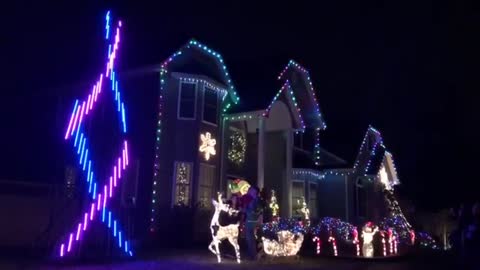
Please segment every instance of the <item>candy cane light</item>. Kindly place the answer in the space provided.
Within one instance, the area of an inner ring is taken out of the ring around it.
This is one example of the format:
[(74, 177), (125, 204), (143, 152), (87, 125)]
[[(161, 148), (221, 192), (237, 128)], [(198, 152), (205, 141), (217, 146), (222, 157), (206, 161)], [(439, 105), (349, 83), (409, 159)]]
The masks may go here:
[[(116, 219), (109, 205), (116, 189), (129, 164), (129, 156), (128, 143), (126, 138), (127, 132), (125, 105), (121, 98), (119, 83), (115, 69), (115, 61), (120, 43), (120, 30), (123, 22), (118, 21), (116, 27), (112, 29), (110, 11), (108, 11), (105, 18), (106, 22), (105, 28), (106, 32), (105, 39), (108, 47), (105, 71), (100, 74), (90, 93), (84, 100), (76, 100), (63, 139), (73, 141), (74, 152), (78, 158), (78, 162), (87, 182), (86, 187), (90, 201), (84, 213), (78, 217), (78, 223), (73, 226), (72, 231), (63, 238), (59, 246), (59, 256), (64, 257), (72, 252), (82, 239), (82, 237), (91, 226), (94, 218), (99, 219), (113, 236), (115, 243), (118, 243), (118, 247), (128, 255), (133, 256), (130, 243), (126, 238), (126, 234), (122, 229), (120, 221)], [(93, 151), (89, 151), (89, 139), (84, 127), (87, 116), (91, 118), (105, 86), (110, 88), (114, 97), (113, 101), (121, 123), (120, 126), (122, 141), (119, 146), (118, 156), (114, 160), (110, 170), (110, 175), (99, 182), (94, 171)]]

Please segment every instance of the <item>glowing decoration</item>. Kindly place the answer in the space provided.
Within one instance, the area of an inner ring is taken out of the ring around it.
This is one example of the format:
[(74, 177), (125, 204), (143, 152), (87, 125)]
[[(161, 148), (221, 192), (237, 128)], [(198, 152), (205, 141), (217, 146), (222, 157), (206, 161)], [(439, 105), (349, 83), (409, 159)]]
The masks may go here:
[(199, 151), (202, 153), (204, 153), (204, 156), (207, 161), (209, 160), (211, 155), (215, 155), (216, 153), (215, 147), (216, 143), (216, 139), (212, 139), (211, 133), (207, 132), (205, 134), (201, 134), (201, 136), (200, 137), (202, 142), (200, 148), (199, 146)]
[(373, 223), (369, 222), (363, 227), (362, 231), (362, 235), (361, 236), (363, 239), (362, 253), (364, 257), (373, 257), (374, 255), (373, 237), (378, 231), (378, 227), (373, 225)]
[(218, 195), (218, 201), (212, 199), (212, 202), (215, 208), (215, 211), (211, 221), (210, 228), (212, 236), (212, 241), (208, 247), (211, 252), (217, 256), (218, 263), (222, 262), (221, 261), (221, 254), (219, 249), (219, 245), (223, 240), (227, 239), (234, 248), (236, 255), (237, 263), (241, 263), (240, 254), (240, 248), (238, 243), (239, 227), (239, 223), (229, 225), (225, 226), (220, 225), (219, 220), (220, 212), (223, 211), (228, 213), (231, 215), (239, 212), (231, 208), (226, 204), (223, 203), (222, 196), (219, 192)]
[(357, 228), (354, 228), (353, 233), (352, 231), (353, 237), (353, 244), (355, 244), (356, 248), (356, 256), (360, 256), (360, 242), (358, 238), (358, 232)]
[(279, 209), (279, 205), (278, 205), (274, 190), (272, 190), (269, 206), (270, 210), (271, 209), (273, 221), (276, 221), (278, 219)]
[(288, 230), (283, 230), (278, 232), (277, 231), (277, 236), (278, 240), (268, 239), (262, 236), (263, 246), (264, 252), (268, 255), (278, 257), (292, 256), (296, 256), (301, 247), (304, 239), (304, 235), (300, 232), (294, 233)]
[(316, 166), (319, 166), (320, 164), (320, 128), (317, 128), (315, 131), (315, 142), (313, 151), (314, 161)]
[(379, 173), (380, 175), (380, 180), (382, 184), (383, 184), (385, 189), (390, 190), (392, 189), (392, 187), (389, 181), (388, 176), (386, 170), (384, 166), (382, 166)]
[(246, 146), (246, 140), (245, 136), (242, 132), (236, 131), (234, 131), (230, 137), (230, 141), (231, 141), (230, 147), (228, 151), (228, 156), (229, 160), (238, 165), (242, 164), (245, 160)]
[[(70, 254), (74, 248), (74, 244), (82, 239), (82, 232), (86, 231), (90, 226), (87, 226), (89, 221), (92, 221), (95, 216), (104, 221), (103, 215), (96, 215), (100, 211), (104, 212), (106, 205), (106, 197), (104, 193), (103, 198), (103, 208), (100, 210), (100, 206), (102, 199), (101, 192), (106, 190), (106, 184), (102, 190), (99, 184), (99, 192), (97, 192), (97, 182), (93, 168), (94, 164), (89, 154), (89, 150), (87, 142), (87, 136), (84, 132), (84, 122), (94, 109), (99, 95), (102, 91), (104, 77), (110, 79), (112, 83), (112, 92), (114, 92), (117, 109), (122, 126), (121, 131), (123, 137), (126, 133), (126, 125), (124, 104), (121, 100), (118, 90), (118, 81), (115, 77), (114, 66), (115, 60), (119, 46), (121, 21), (119, 21), (111, 40), (109, 33), (110, 29), (110, 12), (108, 12), (106, 18), (106, 37), (107, 41), (111, 42), (109, 52), (107, 56), (107, 61), (105, 73), (100, 74), (99, 78), (92, 88), (92, 91), (84, 101), (76, 100), (72, 114), (70, 118), (64, 138), (66, 140), (75, 137), (73, 144), (79, 159), (79, 164), (85, 173), (85, 177), (88, 184), (88, 196), (91, 201), (89, 206), (81, 216), (82, 222), (78, 223), (69, 235), (68, 240), (64, 239), (68, 244), (64, 242), (60, 243), (60, 257)], [(127, 141), (125, 139), (119, 150), (125, 156), (124, 161), (128, 159)], [(118, 175), (120, 180), (122, 171), (126, 169), (126, 163), (122, 169), (118, 168)], [(112, 166), (117, 174), (117, 172), (114, 166), (121, 164), (120, 159)], [(126, 254), (133, 255), (130, 249), (125, 249)], [(73, 235), (75, 235), (75, 242), (73, 242)], [(121, 247), (121, 239), (118, 247)], [(67, 250), (65, 252), (65, 246), (67, 246)], [(109, 219), (111, 214), (109, 210)]]
[(336, 239), (332, 236), (331, 232), (330, 235), (328, 239), (328, 242), (332, 243), (332, 247), (334, 256), (338, 256), (337, 246)]
[(325, 174), (318, 171), (309, 169), (300, 169), (296, 168), (292, 170), (293, 175), (308, 176), (313, 178), (316, 180), (320, 180), (325, 178)]
[(416, 244), (415, 243), (415, 232), (413, 229), (409, 231), (410, 235), (410, 240), (412, 245)]
[(304, 197), (302, 195), (302, 209), (301, 207), (300, 211), (303, 215), (303, 219), (305, 220), (306, 226), (310, 226), (310, 212), (307, 204)]
[(316, 242), (316, 253), (318, 256), (321, 252), (321, 242), (320, 237), (316, 236), (312, 238), (312, 240), (315, 244)]
[(383, 256), (387, 256), (387, 251), (386, 246), (385, 235), (383, 231), (380, 231), (381, 238), (382, 240), (381, 239), (383, 250)]
[(176, 181), (176, 182), (175, 205), (181, 205), (188, 206), (189, 204), (189, 196), (190, 180), (189, 173), (190, 173), (189, 169), (188, 164), (187, 164), (183, 162), (179, 162), (178, 164), (177, 162)]
[(228, 92), (226, 89), (218, 87), (212, 84), (205, 80), (193, 78), (181, 77), (178, 79), (183, 82), (192, 83), (203, 83), (203, 85), (209, 89), (219, 92), (223, 99), (225, 98)]
[(251, 186), (247, 181), (239, 179), (236, 179), (229, 184), (229, 189), (230, 189), (232, 194), (236, 194), (238, 193), (243, 196), (243, 195), (247, 194), (249, 189)]

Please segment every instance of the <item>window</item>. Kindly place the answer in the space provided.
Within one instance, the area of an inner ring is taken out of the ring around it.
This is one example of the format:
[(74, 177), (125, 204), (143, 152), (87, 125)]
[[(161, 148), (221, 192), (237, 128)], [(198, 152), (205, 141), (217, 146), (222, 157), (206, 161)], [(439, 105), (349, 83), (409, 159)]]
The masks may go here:
[(209, 209), (212, 207), (211, 202), (212, 198), (214, 198), (213, 189), (213, 185), (215, 177), (215, 166), (208, 165), (201, 162), (200, 167), (199, 177), (198, 198), (198, 203), (201, 208), (205, 208)]
[(292, 211), (293, 215), (297, 216), (301, 216), (303, 214), (299, 211), (302, 207), (303, 201), (305, 197), (304, 185), (303, 181), (301, 182), (293, 180), (292, 185)]
[(218, 101), (217, 92), (214, 90), (207, 87), (205, 87), (204, 95), (203, 114), (203, 120), (208, 123), (217, 124), (217, 105)]
[(180, 162), (175, 162), (175, 186), (174, 193), (175, 191), (174, 198), (174, 205), (178, 205), (189, 206), (190, 204), (190, 197), (192, 170), (192, 163)]
[(196, 83), (180, 82), (179, 98), (178, 107), (178, 119), (195, 119), (196, 107)]
[(318, 217), (317, 216), (317, 185), (312, 183), (310, 183), (309, 190), (309, 204), (308, 202), (311, 217), (314, 218)]

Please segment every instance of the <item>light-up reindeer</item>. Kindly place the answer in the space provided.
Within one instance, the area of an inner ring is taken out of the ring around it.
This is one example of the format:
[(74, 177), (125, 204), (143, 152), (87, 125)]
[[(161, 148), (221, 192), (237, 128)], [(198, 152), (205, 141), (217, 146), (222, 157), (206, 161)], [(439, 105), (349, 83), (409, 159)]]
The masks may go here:
[(219, 245), (223, 240), (227, 239), (234, 248), (235, 250), (237, 262), (240, 263), (240, 248), (238, 243), (239, 227), (239, 221), (235, 224), (230, 224), (225, 226), (221, 226), (219, 222), (220, 213), (223, 211), (228, 213), (230, 215), (239, 213), (238, 211), (232, 208), (228, 205), (223, 203), (222, 197), (221, 193), (218, 193), (218, 201), (212, 199), (212, 202), (215, 208), (215, 211), (211, 221), (210, 227), (212, 235), (212, 241), (208, 247), (211, 252), (216, 255), (219, 263), (221, 262), (221, 254), (219, 250)]

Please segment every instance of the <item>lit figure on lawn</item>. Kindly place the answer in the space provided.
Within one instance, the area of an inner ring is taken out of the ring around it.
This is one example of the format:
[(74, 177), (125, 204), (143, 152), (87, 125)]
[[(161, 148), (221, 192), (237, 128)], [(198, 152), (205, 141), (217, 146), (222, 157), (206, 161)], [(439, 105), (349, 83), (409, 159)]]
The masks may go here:
[(305, 225), (308, 226), (310, 225), (310, 212), (304, 197), (302, 195), (302, 209), (301, 207), (300, 211), (303, 215), (303, 217), (305, 221)]
[(378, 227), (374, 226), (372, 222), (367, 222), (365, 226), (363, 227), (361, 236), (363, 239), (362, 253), (364, 257), (373, 257), (374, 253), (373, 239), (374, 235), (378, 232)]
[(278, 241), (269, 239), (262, 237), (263, 244), (264, 250), (267, 255), (278, 257), (291, 256), (296, 256), (301, 247), (304, 239), (304, 235), (300, 232), (296, 233), (291, 232), (287, 230), (282, 230), (277, 232)]
[(272, 190), (272, 192), (269, 206), (271, 210), (272, 214), (272, 219), (274, 222), (277, 221), (278, 217), (279, 209), (279, 205), (278, 205), (274, 190)]
[(238, 243), (239, 227), (239, 223), (234, 224), (230, 224), (225, 226), (220, 225), (219, 221), (220, 213), (223, 211), (228, 213), (229, 215), (238, 214), (238, 211), (233, 209), (228, 205), (223, 203), (222, 196), (219, 192), (218, 195), (218, 201), (212, 199), (212, 202), (215, 208), (215, 211), (211, 221), (210, 227), (213, 239), (208, 248), (212, 253), (216, 255), (219, 263), (221, 262), (221, 254), (219, 250), (219, 245), (223, 240), (227, 239), (234, 248), (235, 250), (237, 262), (240, 263), (240, 248)]

